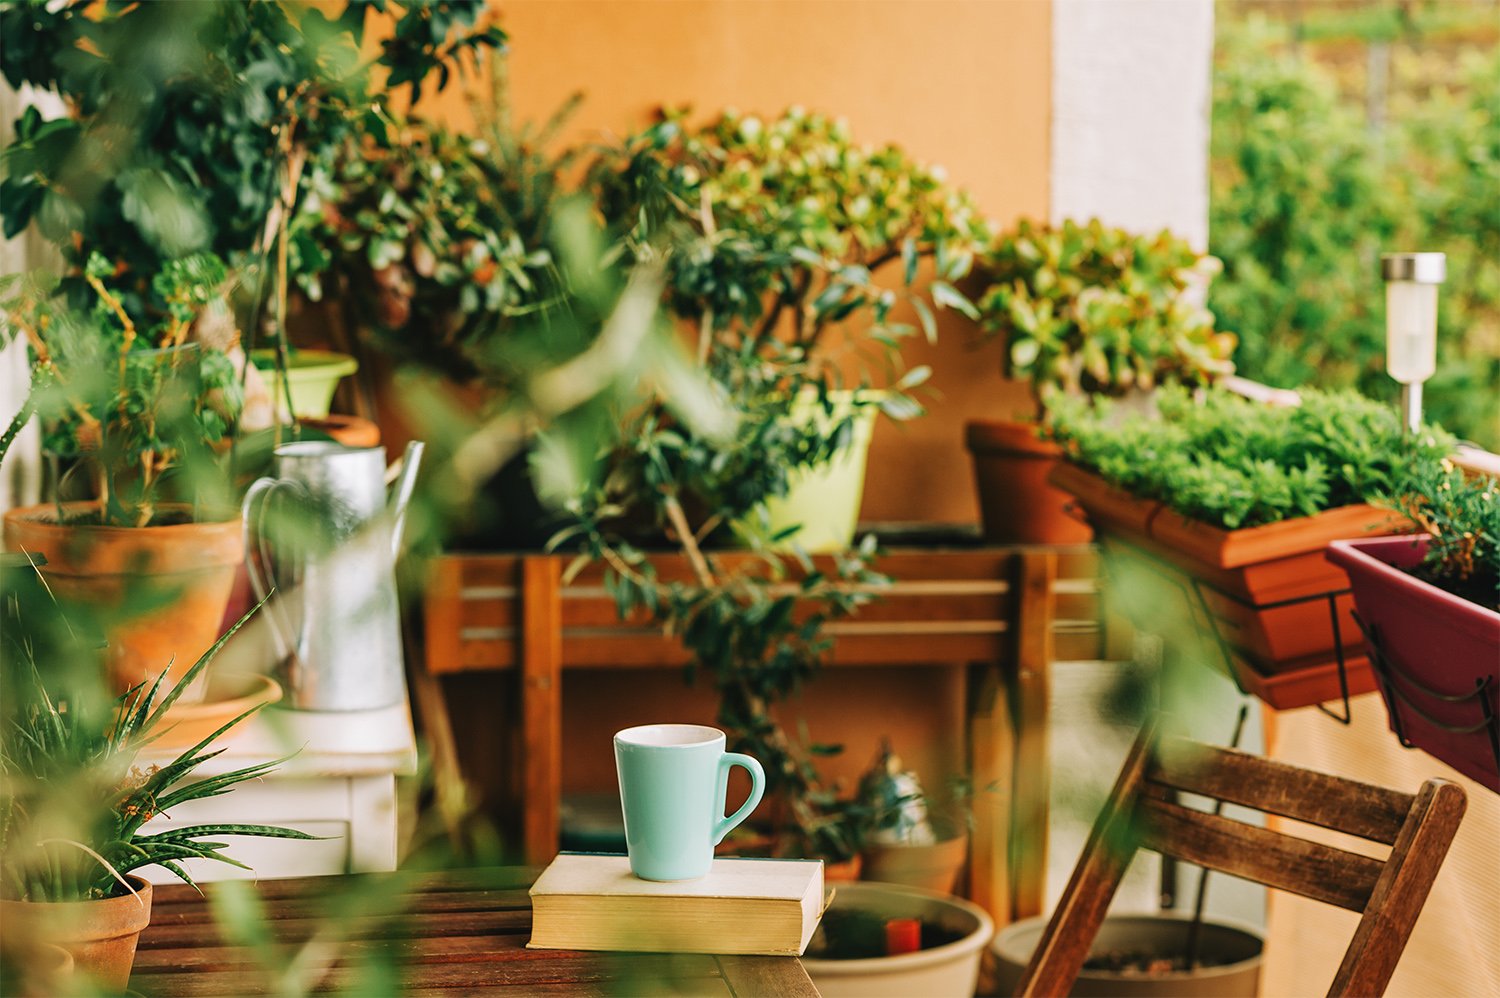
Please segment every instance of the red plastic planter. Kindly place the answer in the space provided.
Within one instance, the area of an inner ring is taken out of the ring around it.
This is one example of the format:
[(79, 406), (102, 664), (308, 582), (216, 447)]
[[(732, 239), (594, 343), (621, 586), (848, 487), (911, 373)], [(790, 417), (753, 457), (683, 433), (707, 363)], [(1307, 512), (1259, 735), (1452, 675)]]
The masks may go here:
[(1400, 737), (1499, 793), (1500, 765), (1496, 759), (1500, 701), (1500, 613), (1447, 592), (1404, 571), (1422, 562), (1428, 539), (1423, 537), (1390, 537), (1332, 542), (1326, 557), (1347, 571), (1393, 729)]

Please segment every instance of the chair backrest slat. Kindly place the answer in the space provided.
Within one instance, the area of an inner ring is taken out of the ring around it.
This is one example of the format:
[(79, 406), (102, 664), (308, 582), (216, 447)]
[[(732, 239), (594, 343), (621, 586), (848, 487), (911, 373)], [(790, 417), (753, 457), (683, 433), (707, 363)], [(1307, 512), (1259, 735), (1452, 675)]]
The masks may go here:
[(1199, 865), (1358, 912), (1365, 908), (1384, 864), (1380, 860), (1163, 801), (1143, 797), (1140, 803), (1144, 827), (1142, 847)]
[(1395, 842), (1414, 800), (1414, 795), (1316, 772), (1230, 750), (1174, 738), (1163, 738), (1147, 779), (1170, 787), (1343, 832), (1388, 845)]

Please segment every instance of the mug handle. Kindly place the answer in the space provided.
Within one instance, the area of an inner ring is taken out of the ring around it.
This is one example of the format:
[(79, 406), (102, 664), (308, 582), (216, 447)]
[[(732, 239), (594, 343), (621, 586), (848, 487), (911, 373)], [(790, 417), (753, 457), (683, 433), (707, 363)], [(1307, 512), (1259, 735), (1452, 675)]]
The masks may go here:
[(761, 765), (755, 758), (739, 753), (724, 753), (719, 760), (718, 782), (721, 789), (717, 799), (724, 799), (730, 768), (737, 765), (742, 767), (749, 773), (752, 783), (751, 791), (747, 799), (732, 815), (718, 819), (714, 826), (713, 845), (718, 845), (729, 832), (749, 816), (762, 799), (765, 787), (765, 775)]

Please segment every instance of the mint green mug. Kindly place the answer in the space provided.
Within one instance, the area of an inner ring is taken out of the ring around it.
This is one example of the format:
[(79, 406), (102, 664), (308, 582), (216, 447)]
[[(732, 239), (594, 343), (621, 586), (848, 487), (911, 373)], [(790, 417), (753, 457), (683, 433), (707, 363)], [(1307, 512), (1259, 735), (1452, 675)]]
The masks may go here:
[[(684, 724), (651, 724), (624, 729), (613, 736), (630, 867), (638, 878), (655, 881), (676, 881), (700, 878), (710, 871), (715, 846), (753, 811), (762, 798), (766, 781), (760, 763), (747, 755), (725, 752), (726, 737), (722, 731), (708, 726)], [(737, 765), (747, 770), (753, 784), (747, 800), (730, 816), (724, 816), (730, 768)]]

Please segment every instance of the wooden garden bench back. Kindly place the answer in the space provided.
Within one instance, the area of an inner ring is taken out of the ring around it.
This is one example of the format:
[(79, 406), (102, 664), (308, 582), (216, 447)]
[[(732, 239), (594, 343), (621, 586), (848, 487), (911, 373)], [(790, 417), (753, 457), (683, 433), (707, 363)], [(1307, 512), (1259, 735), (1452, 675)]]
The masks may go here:
[[(1413, 795), (1182, 739), (1157, 737), (1149, 728), (1135, 744), (1015, 994), (1029, 996), (1066, 994), (1080, 970), (1115, 891), (1137, 847), (1354, 911), (1362, 915), (1328, 995), (1378, 995), (1384, 992), (1467, 807), (1462, 786), (1431, 778)], [(1334, 830), (1391, 848), (1384, 861), (1312, 840), (1178, 804), (1178, 793), (1189, 793)]]

